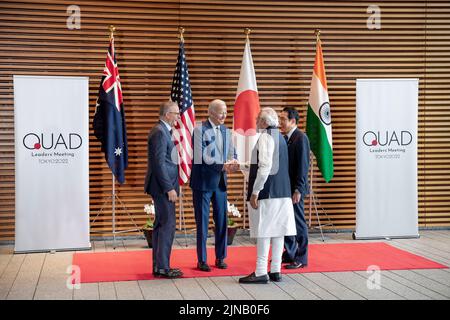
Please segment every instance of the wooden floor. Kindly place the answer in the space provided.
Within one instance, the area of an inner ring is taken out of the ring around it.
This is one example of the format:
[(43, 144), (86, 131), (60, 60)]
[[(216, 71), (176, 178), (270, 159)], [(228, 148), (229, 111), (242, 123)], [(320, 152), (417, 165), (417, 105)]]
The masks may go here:
[[(13, 246), (0, 246), (0, 299), (66, 299), (70, 300), (89, 299), (144, 299), (165, 300), (172, 299), (207, 300), (211, 299), (230, 300), (258, 300), (262, 299), (273, 300), (289, 300), (293, 299), (304, 300), (330, 299), (359, 300), (392, 299), (396, 300), (409, 299), (432, 299), (445, 300), (450, 299), (450, 269), (381, 271), (379, 289), (370, 285), (373, 275), (365, 271), (359, 272), (338, 272), (297, 274), (283, 275), (283, 281), (279, 283), (270, 283), (266, 285), (243, 285), (238, 283), (238, 277), (222, 277), (150, 280), (144, 281), (109, 282), (84, 284), (78, 289), (67, 288), (68, 270), (72, 260), (72, 252), (13, 254)], [(385, 241), (396, 247), (428, 258), (450, 267), (450, 230), (421, 231), (420, 239), (406, 239)], [(116, 251), (125, 251), (141, 249), (146, 247), (144, 240), (119, 240)], [(350, 233), (326, 233), (325, 243), (337, 243), (352, 242)], [(93, 241), (94, 252), (113, 251), (112, 241)], [(175, 248), (195, 247), (194, 238), (176, 238)], [(254, 245), (254, 241), (245, 235), (236, 237), (234, 245)], [(320, 234), (310, 234), (310, 243), (323, 243)]]

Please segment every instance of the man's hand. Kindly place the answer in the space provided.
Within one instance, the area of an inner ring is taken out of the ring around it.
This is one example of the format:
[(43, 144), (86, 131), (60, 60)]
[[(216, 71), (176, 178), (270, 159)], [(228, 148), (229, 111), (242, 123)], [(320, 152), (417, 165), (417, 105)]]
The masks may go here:
[(250, 198), (250, 204), (253, 209), (257, 209), (258, 207), (258, 195), (252, 194)]
[(238, 171), (240, 166), (239, 165), (238, 161), (236, 159), (232, 159), (234, 160), (229, 161), (224, 164), (224, 169), (222, 169), (228, 173), (230, 173)]
[(170, 201), (175, 203), (176, 202), (178, 198), (177, 193), (174, 189), (171, 190), (167, 192), (167, 193), (169, 200)]
[(292, 196), (292, 200), (293, 204), (294, 204), (298, 203), (301, 199), (301, 194), (297, 189)]

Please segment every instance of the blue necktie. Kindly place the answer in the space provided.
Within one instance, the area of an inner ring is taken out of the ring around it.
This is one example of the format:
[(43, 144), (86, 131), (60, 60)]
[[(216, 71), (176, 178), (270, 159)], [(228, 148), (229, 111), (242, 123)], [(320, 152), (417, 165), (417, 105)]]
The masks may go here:
[(220, 128), (218, 125), (216, 128), (215, 136), (216, 146), (219, 153), (221, 160), (223, 157), (223, 138), (221, 133)]

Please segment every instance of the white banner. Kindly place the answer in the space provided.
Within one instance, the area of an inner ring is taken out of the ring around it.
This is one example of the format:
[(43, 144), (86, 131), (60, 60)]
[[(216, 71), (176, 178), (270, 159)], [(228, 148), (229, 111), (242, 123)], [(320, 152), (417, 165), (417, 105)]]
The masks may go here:
[(418, 99), (418, 79), (358, 79), (356, 83), (356, 228), (355, 239), (386, 238), (418, 237), (418, 198), (417, 155)]
[(89, 153), (88, 124), (89, 120), (88, 105), (88, 77), (19, 76), (14, 76), (15, 156), (15, 206), (16, 211), (15, 252), (58, 250), (89, 248)]

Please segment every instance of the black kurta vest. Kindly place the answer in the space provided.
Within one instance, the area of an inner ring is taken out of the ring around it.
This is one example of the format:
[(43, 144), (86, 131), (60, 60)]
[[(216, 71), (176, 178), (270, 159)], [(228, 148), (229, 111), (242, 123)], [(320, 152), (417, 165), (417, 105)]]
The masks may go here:
[[(272, 159), (272, 167), (268, 178), (259, 194), (258, 200), (273, 198), (280, 198), (291, 197), (289, 171), (288, 149), (285, 140), (277, 128), (273, 127), (267, 127), (267, 133), (271, 135), (274, 140), (275, 150)], [(257, 143), (252, 152), (252, 158), (250, 168), (247, 201), (249, 201), (253, 190), (253, 186), (257, 175), (259, 156), (258, 145)]]

